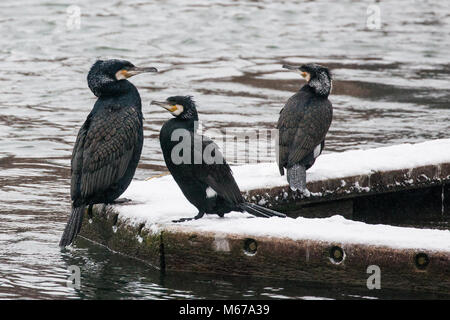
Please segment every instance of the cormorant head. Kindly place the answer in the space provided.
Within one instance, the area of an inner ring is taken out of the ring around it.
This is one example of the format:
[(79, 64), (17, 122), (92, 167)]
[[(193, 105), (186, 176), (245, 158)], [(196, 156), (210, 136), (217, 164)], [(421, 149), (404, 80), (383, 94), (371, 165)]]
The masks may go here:
[(146, 72), (157, 72), (157, 69), (152, 67), (143, 68), (134, 66), (131, 62), (124, 60), (112, 59), (110, 60), (99, 60), (94, 63), (89, 72), (87, 77), (88, 85), (92, 92), (98, 97), (102, 95), (102, 94), (113, 93), (115, 89), (120, 89), (120, 83), (133, 76)]
[(316, 64), (310, 63), (312, 64), (306, 64), (299, 66), (283, 65), (283, 68), (296, 72), (299, 72), (305, 79), (310, 87), (314, 89), (316, 93), (320, 95), (327, 96), (330, 94), (332, 87), (332, 80), (330, 71), (326, 67)]
[(189, 120), (198, 120), (198, 116), (195, 103), (191, 96), (173, 96), (168, 98), (167, 98), (165, 102), (152, 101), (151, 104), (157, 105), (164, 108), (170, 112), (174, 116), (180, 119)]

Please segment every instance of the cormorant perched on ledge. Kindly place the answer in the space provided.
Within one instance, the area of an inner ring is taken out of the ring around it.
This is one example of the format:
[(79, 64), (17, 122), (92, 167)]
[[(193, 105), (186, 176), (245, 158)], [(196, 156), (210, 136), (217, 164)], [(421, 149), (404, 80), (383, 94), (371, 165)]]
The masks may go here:
[(200, 212), (193, 218), (185, 218), (173, 222), (177, 222), (202, 218), (204, 214), (217, 214), (222, 217), (226, 213), (233, 211), (246, 212), (259, 217), (269, 217), (274, 216), (285, 217), (284, 214), (253, 204), (245, 202), (233, 177), (232, 172), (215, 143), (207, 137), (197, 134), (198, 116), (195, 103), (190, 96), (175, 96), (169, 98), (164, 102), (153, 101), (152, 103), (167, 109), (175, 118), (168, 121), (162, 126), (160, 133), (160, 142), (167, 167), (185, 196)]
[(299, 190), (306, 193), (306, 171), (314, 164), (315, 160), (321, 153), (324, 147), (325, 142), (325, 138), (332, 121), (332, 105), (328, 98), (332, 88), (332, 81), (330, 72), (327, 68), (316, 64), (307, 64), (298, 67), (283, 65), (283, 68), (298, 72), (306, 79), (307, 83), (294, 95), (289, 99), (281, 111), (277, 126), (279, 130), (279, 150), (278, 162), (280, 174), (284, 176), (284, 168), (287, 168), (287, 179), (292, 190)]
[(72, 211), (59, 244), (64, 247), (72, 243), (81, 228), (85, 207), (89, 206), (89, 215), (91, 215), (93, 204), (102, 203), (111, 204), (126, 190), (134, 175), (141, 154), (143, 143), (143, 118), (141, 108), (141, 98), (135, 86), (126, 79), (135, 75), (146, 72), (157, 72), (156, 68), (139, 68), (127, 61), (121, 60), (98, 60), (91, 68), (87, 77), (88, 85), (90, 89), (98, 99), (83, 125), (79, 131), (72, 154), (71, 167), (71, 189)]

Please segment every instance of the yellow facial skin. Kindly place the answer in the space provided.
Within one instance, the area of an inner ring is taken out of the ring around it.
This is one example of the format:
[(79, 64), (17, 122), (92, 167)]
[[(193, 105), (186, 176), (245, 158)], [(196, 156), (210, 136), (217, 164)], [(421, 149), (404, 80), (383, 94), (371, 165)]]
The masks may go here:
[(166, 109), (170, 111), (172, 115), (177, 116), (181, 114), (184, 110), (184, 107), (181, 105), (175, 104), (177, 105), (173, 105), (169, 106), (169, 109)]
[(175, 105), (171, 105), (173, 106), (170, 106), (167, 110), (171, 112), (174, 112), (178, 110), (177, 106)]
[(310, 79), (310, 74), (307, 72), (301, 72), (301, 75), (304, 79), (305, 77), (305, 79), (308, 83)]
[(123, 69), (121, 70), (119, 70), (116, 74), (116, 76), (115, 74), (117, 80), (121, 80), (126, 79), (132, 76), (134, 74), (130, 74), (127, 70)]
[(169, 111), (172, 115), (177, 116), (181, 114), (184, 110), (184, 108), (182, 105), (169, 103), (165, 102), (152, 101), (151, 104), (157, 105)]

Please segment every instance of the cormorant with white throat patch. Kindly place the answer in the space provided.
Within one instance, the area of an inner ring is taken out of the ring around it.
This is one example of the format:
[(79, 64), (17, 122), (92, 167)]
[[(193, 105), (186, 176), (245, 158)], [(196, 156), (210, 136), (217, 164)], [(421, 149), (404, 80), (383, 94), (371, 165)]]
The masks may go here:
[(281, 175), (284, 175), (284, 169), (287, 168), (287, 179), (292, 190), (299, 190), (304, 193), (308, 193), (306, 187), (306, 172), (314, 163), (316, 159), (321, 153), (325, 144), (325, 138), (332, 121), (332, 105), (328, 98), (332, 88), (332, 83), (331, 74), (327, 68), (316, 64), (308, 64), (297, 67), (283, 64), (283, 68), (300, 73), (306, 79), (307, 83), (294, 95), (289, 99), (281, 111), (277, 126), (279, 131), (278, 154), (278, 164)]
[(175, 117), (164, 124), (160, 131), (160, 142), (167, 167), (185, 196), (198, 210), (198, 214), (193, 218), (186, 218), (174, 221), (178, 222), (202, 218), (204, 214), (217, 214), (221, 216), (231, 211), (247, 212), (258, 217), (270, 217), (274, 216), (285, 217), (284, 214), (251, 203), (245, 202), (237, 184), (233, 177), (232, 172), (215, 143), (210, 138), (197, 134), (198, 115), (195, 103), (190, 96), (176, 96), (168, 98), (165, 102), (151, 102), (166, 109)]
[(60, 246), (65, 247), (73, 242), (81, 227), (85, 208), (88, 205), (88, 214), (92, 216), (92, 205), (100, 203), (111, 204), (127, 189), (133, 177), (141, 154), (143, 143), (143, 118), (141, 108), (141, 98), (135, 86), (126, 79), (143, 72), (157, 72), (156, 68), (140, 68), (125, 60), (98, 60), (91, 68), (87, 77), (88, 85), (90, 89), (98, 99), (78, 133), (71, 159), (71, 189), (72, 211), (60, 241)]

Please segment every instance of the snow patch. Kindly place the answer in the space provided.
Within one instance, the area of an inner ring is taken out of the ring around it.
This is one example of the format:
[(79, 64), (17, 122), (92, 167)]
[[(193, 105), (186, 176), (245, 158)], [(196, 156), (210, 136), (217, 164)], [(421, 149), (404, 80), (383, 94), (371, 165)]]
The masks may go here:
[(310, 240), (332, 242), (338, 244), (343, 243), (362, 244), (391, 247), (401, 249), (410, 249), (435, 250), (450, 252), (450, 230), (444, 230), (409, 228), (386, 225), (373, 225), (347, 219), (338, 215), (327, 218), (306, 218), (300, 217), (295, 219), (274, 217), (269, 219), (259, 218), (244, 218), (234, 215), (227, 218), (213, 218), (196, 220), (185, 223), (186, 231), (212, 232), (251, 236), (286, 238), (294, 240)]

